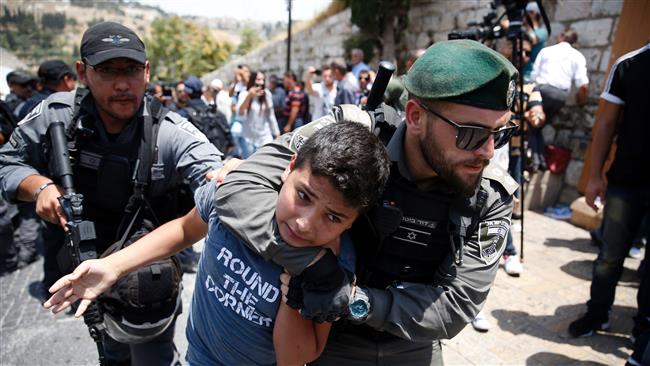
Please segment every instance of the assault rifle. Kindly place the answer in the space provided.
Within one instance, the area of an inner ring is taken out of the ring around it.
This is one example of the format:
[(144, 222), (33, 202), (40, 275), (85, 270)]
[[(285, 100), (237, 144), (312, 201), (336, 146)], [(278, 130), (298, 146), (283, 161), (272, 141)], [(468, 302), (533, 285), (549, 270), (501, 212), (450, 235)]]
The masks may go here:
[[(60, 267), (70, 273), (84, 260), (96, 258), (95, 240), (96, 236), (94, 222), (83, 220), (83, 195), (75, 192), (73, 181), (73, 176), (65, 131), (64, 122), (54, 122), (47, 128), (51, 144), (51, 154), (53, 166), (53, 175), (59, 180), (65, 194), (58, 199), (67, 220), (65, 244), (58, 253), (57, 258)], [(100, 365), (105, 365), (105, 354), (103, 346), (103, 339), (105, 331), (102, 314), (94, 301), (83, 314), (84, 321), (88, 328), (90, 335), (95, 342), (98, 350)]]
[(394, 109), (386, 105), (381, 105), (384, 99), (384, 95), (389, 82), (396, 69), (395, 65), (387, 61), (382, 61), (379, 65), (377, 73), (371, 89), (364, 109), (371, 115), (374, 122), (374, 132), (386, 146), (393, 134), (397, 126), (401, 120)]

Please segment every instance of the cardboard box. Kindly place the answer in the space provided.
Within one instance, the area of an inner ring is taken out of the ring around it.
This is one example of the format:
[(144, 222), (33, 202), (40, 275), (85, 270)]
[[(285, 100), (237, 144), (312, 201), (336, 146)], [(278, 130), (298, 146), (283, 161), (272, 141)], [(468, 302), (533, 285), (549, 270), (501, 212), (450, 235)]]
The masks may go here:
[(584, 196), (575, 200), (570, 206), (572, 211), (572, 215), (570, 221), (573, 224), (588, 230), (592, 230), (599, 227), (601, 225), (603, 217), (603, 207), (601, 206), (597, 212), (587, 205), (586, 201)]

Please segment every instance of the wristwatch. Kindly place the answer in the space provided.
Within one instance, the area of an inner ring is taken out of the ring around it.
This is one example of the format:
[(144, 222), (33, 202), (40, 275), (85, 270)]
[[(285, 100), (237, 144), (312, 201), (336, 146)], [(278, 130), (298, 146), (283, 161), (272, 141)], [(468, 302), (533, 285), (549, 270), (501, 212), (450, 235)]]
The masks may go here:
[(349, 319), (355, 322), (361, 322), (365, 321), (369, 314), (371, 310), (371, 305), (369, 301), (369, 297), (364, 289), (360, 287), (356, 287), (355, 294), (351, 300), (349, 306)]

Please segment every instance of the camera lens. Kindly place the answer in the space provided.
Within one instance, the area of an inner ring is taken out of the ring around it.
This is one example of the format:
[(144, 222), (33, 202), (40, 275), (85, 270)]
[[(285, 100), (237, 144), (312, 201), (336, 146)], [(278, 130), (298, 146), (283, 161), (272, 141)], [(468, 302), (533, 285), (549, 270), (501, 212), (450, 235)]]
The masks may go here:
[(322, 72), (321, 69), (316, 69), (315, 72), (316, 75), (319, 76), (323, 73)]

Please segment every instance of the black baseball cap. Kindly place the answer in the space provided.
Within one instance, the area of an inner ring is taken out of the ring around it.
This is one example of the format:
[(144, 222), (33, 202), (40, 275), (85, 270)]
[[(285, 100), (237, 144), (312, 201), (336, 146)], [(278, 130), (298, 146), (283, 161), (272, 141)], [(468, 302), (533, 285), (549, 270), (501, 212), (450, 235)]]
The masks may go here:
[(7, 84), (26, 85), (36, 81), (35, 77), (22, 70), (16, 70), (9, 72), (6, 76), (6, 80)]
[(64, 61), (60, 60), (49, 60), (44, 62), (39, 66), (38, 73), (38, 77), (44, 82), (52, 81), (55, 82), (61, 80), (64, 76), (69, 75), (75, 76), (74, 72)]
[(141, 39), (130, 29), (116, 22), (101, 22), (87, 29), (83, 35), (80, 48), (81, 59), (86, 63), (95, 66), (108, 60), (116, 58), (127, 58), (135, 61), (144, 64), (146, 59), (145, 46)]

